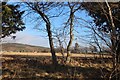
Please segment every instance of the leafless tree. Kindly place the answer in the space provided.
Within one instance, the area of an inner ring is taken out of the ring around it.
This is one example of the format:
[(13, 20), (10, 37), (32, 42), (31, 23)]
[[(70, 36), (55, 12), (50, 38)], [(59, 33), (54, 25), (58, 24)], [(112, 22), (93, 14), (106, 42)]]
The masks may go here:
[[(112, 77), (114, 73), (115, 77), (116, 75), (116, 80), (117, 78), (116, 74), (117, 75), (120, 73), (116, 70), (118, 70), (118, 68), (120, 61), (120, 28), (118, 27), (120, 22), (119, 18), (115, 16), (118, 16), (119, 14), (119, 4), (118, 2), (114, 3), (108, 3), (107, 0), (104, 1), (106, 2), (102, 3), (85, 3), (84, 8), (85, 6), (84, 10), (85, 8), (87, 12), (88, 11), (90, 16), (94, 18), (94, 21), (95, 25), (91, 24), (90, 23), (91, 27), (90, 27), (97, 37), (96, 38), (100, 37), (98, 38), (101, 39), (102, 42), (106, 44), (105, 45), (109, 47), (111, 51), (111, 54), (113, 59), (112, 63), (113, 61), (113, 66), (112, 75), (111, 73)], [(93, 8), (95, 7), (99, 7), (97, 9)], [(101, 19), (104, 18), (104, 20)], [(96, 14), (97, 13), (98, 13), (100, 14)], [(109, 77), (112, 78), (111, 76)], [(97, 16), (99, 15), (99, 17)]]
[(60, 50), (61, 55), (62, 54), (64, 60), (65, 55), (64, 54), (64, 48), (63, 41), (64, 43), (64, 39), (63, 35), (64, 37), (63, 31), (59, 29), (55, 29), (54, 34), (54, 39), (55, 37), (57, 42), (56, 43), (58, 42), (59, 47), (58, 47)]
[(67, 47), (67, 53), (66, 62), (70, 62), (70, 57), (71, 53), (70, 48), (72, 44), (72, 42), (74, 38), (73, 29), (74, 31), (74, 20), (75, 12), (80, 9), (80, 5), (79, 4), (76, 9), (76, 5), (78, 4), (74, 3), (69, 3), (68, 1), (68, 6), (70, 10), (69, 19), (68, 17), (67, 25), (68, 23), (70, 27), (69, 30), (70, 31), (69, 36), (70, 37), (69, 40)]
[(32, 10), (39, 15), (41, 19), (45, 22), (47, 34), (48, 34), (50, 47), (52, 56), (52, 61), (54, 65), (55, 65), (59, 64), (57, 63), (57, 59), (56, 56), (53, 42), (53, 38), (51, 28), (51, 23), (49, 18), (47, 14), (46, 13), (50, 10), (55, 7), (56, 3), (52, 2), (34, 2), (30, 3), (26, 2), (26, 3), (31, 10)]
[[(111, 36), (111, 42), (112, 46), (111, 49), (113, 56), (113, 60), (114, 58), (113, 63), (113, 67), (115, 71), (115, 74), (119, 73), (118, 72), (118, 66), (120, 62), (119, 60), (120, 58), (120, 48), (119, 50), (120, 46), (120, 35), (119, 33), (117, 37), (116, 27), (114, 23), (112, 12), (111, 8), (107, 0), (105, 0), (106, 4), (108, 8), (108, 13), (110, 18), (111, 30), (111, 34), (110, 32)], [(116, 74), (116, 80), (118, 78)], [(111, 79), (111, 76), (110, 77)]]

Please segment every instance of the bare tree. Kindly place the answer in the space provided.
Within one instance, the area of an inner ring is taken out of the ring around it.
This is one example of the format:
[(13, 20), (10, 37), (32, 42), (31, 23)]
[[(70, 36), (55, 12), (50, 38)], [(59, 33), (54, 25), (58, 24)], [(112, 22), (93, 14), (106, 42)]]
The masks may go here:
[[(55, 29), (54, 33), (54, 37), (55, 37), (58, 43), (59, 47), (58, 47), (60, 50), (61, 55), (62, 54), (64, 60), (65, 55), (64, 54), (64, 49), (63, 45), (64, 39), (63, 38), (64, 34), (62, 33), (63, 31), (59, 29)], [(62, 32), (61, 33), (61, 31), (62, 31)]]
[[(120, 46), (120, 42), (119, 38), (120, 40), (120, 37), (119, 35), (118, 38), (117, 40), (117, 37), (116, 28), (114, 22), (111, 8), (107, 0), (105, 0), (106, 2), (106, 4), (108, 8), (108, 13), (110, 18), (111, 30), (111, 34), (110, 32), (111, 36), (111, 41), (112, 45), (111, 49), (113, 56), (113, 60), (114, 58), (113, 63), (113, 68), (115, 69), (115, 73), (116, 75), (118, 71), (117, 65), (118, 67), (118, 63), (120, 63), (119, 60), (120, 55), (119, 57), (120, 54), (119, 52), (120, 52), (119, 50)], [(116, 80), (118, 78), (117, 75), (116, 76)], [(118, 51), (118, 52), (117, 53), (117, 51)], [(111, 76), (110, 75), (110, 77), (111, 77)]]
[(120, 17), (116, 17), (119, 16), (119, 9), (120, 11), (119, 7), (119, 5), (120, 7), (119, 2), (113, 3), (108, 3), (107, 0), (105, 1), (107, 2), (101, 3), (83, 3), (83, 5), (82, 5), (85, 10), (89, 12), (87, 13), (93, 18), (94, 18), (93, 22), (95, 23), (94, 27), (92, 24), (91, 28), (93, 31), (101, 40), (102, 41), (110, 48), (112, 57), (113, 57), (113, 64), (112, 77), (114, 73), (115, 76), (119, 74), (120, 73), (116, 72), (118, 70), (118, 66), (120, 62), (120, 26), (119, 28), (120, 19), (119, 21)]
[[(45, 22), (46, 26), (46, 30), (48, 34), (50, 47), (52, 56), (52, 61), (54, 65), (55, 65), (59, 64), (57, 63), (57, 59), (56, 56), (53, 42), (53, 38), (51, 28), (51, 23), (49, 18), (46, 13), (49, 9), (53, 8), (54, 3), (52, 2), (44, 2), (46, 3), (42, 2), (36, 2), (32, 3), (25, 3), (29, 6), (27, 7), (31, 7), (29, 8), (31, 9), (35, 12), (41, 17), (39, 18), (43, 18), (41, 19)], [(56, 5), (56, 4), (55, 3), (55, 5)]]
[(76, 41), (75, 45), (74, 50), (75, 53), (79, 53), (79, 45)]
[(66, 61), (69, 62), (70, 62), (70, 48), (72, 44), (74, 34), (73, 36), (73, 26), (74, 14), (74, 10), (73, 12), (74, 6), (71, 6), (69, 2), (68, 4), (70, 9), (70, 15), (69, 19), (70, 25), (70, 38), (67, 48), (67, 57)]
[[(70, 62), (70, 57), (71, 53), (70, 48), (72, 44), (72, 42), (74, 38), (73, 29), (74, 31), (74, 24), (75, 12), (80, 9), (80, 5), (79, 5), (75, 3), (69, 3), (68, 1), (68, 6), (70, 10), (70, 12), (69, 17), (67, 23), (68, 23), (70, 27), (69, 30), (70, 30), (69, 37), (70, 37), (67, 47), (67, 53), (66, 62)], [(76, 9), (76, 5), (78, 5), (77, 7)]]

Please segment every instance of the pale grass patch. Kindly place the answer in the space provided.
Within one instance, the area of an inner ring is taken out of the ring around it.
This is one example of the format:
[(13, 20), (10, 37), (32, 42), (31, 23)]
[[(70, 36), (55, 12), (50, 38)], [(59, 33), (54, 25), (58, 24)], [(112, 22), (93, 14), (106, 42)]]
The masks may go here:
[[(20, 55), (33, 56), (51, 56), (51, 53), (41, 53), (43, 52), (38, 53), (34, 52), (2, 52), (2, 55)], [(81, 54), (71, 53), (71, 57), (91, 57), (91, 58), (97, 56), (95, 57), (98, 57), (99, 59), (100, 55), (99, 54), (95, 54), (96, 55), (94, 56), (94, 54), (84, 54), (80, 53)], [(104, 58), (106, 57), (107, 59), (108, 57), (111, 58), (111, 56), (109, 55), (104, 55), (103, 54)], [(62, 54), (60, 53), (56, 53), (56, 56), (62, 56)], [(64, 53), (65, 57), (67, 54), (68, 53)]]
[(36, 73), (36, 76), (40, 77), (44, 77), (50, 75), (46, 72), (42, 73)]

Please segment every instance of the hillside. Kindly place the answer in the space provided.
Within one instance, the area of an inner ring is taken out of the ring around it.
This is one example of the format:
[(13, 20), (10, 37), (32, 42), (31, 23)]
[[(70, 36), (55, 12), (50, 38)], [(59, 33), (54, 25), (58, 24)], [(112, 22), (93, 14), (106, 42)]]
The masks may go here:
[(15, 43), (3, 43), (2, 46), (2, 51), (7, 51), (20, 52), (49, 52), (51, 50), (49, 48), (38, 46), (34, 46), (25, 44)]

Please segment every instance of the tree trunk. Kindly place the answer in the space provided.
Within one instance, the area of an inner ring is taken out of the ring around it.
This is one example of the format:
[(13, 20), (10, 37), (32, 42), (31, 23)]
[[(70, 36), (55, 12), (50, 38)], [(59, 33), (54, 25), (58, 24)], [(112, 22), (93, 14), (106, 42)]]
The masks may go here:
[(52, 35), (52, 33), (50, 29), (50, 24), (46, 24), (46, 26), (48, 34), (50, 47), (52, 56), (52, 61), (54, 65), (55, 65), (59, 64), (57, 62), (57, 60), (54, 47)]
[(46, 24), (46, 27), (49, 39), (49, 43), (52, 56), (52, 61), (54, 66), (55, 65), (56, 66), (58, 64), (55, 52), (53, 41), (52, 35), (51, 26), (49, 19), (47, 16), (48, 15), (46, 15), (40, 11), (37, 11), (41, 17), (42, 17)]
[[(31, 4), (26, 2), (26, 3), (29, 7), (40, 15), (44, 22), (45, 22), (48, 35), (49, 39), (49, 43), (52, 56), (52, 59), (53, 65), (57, 66), (56, 65), (58, 64), (55, 52), (53, 41), (51, 28), (51, 24), (49, 19), (48, 16), (44, 13), (45, 12), (41, 10), (41, 6), (40, 8), (38, 3), (34, 3), (32, 6)], [(43, 5), (45, 4), (40, 4)], [(51, 4), (51, 3), (50, 2), (50, 4)], [(49, 6), (48, 5), (48, 7), (49, 7)]]
[(117, 48), (120, 48), (116, 45), (119, 44), (119, 39), (117, 39), (116, 27), (115, 26), (113, 19), (113, 17), (110, 5), (108, 4), (107, 0), (106, 0), (106, 4), (108, 8), (109, 12), (109, 16), (110, 18), (112, 31), (111, 32), (111, 41), (112, 45), (111, 49), (113, 56), (113, 68), (115, 71), (115, 73), (114, 73), (116, 79), (118, 78), (118, 75), (115, 75), (116, 74), (118, 74), (118, 68), (117, 68), (119, 61), (119, 50), (117, 53)]
[(73, 26), (74, 14), (71, 9), (70, 16), (70, 38), (67, 48), (67, 53), (66, 62), (70, 63), (68, 62), (70, 62), (70, 58), (71, 54), (70, 47), (71, 47), (74, 35), (73, 34)]

